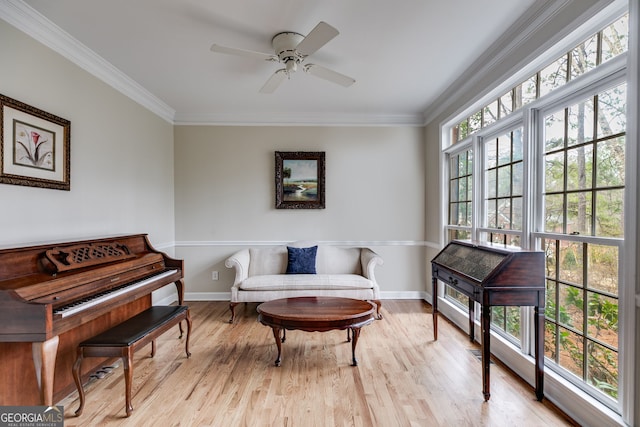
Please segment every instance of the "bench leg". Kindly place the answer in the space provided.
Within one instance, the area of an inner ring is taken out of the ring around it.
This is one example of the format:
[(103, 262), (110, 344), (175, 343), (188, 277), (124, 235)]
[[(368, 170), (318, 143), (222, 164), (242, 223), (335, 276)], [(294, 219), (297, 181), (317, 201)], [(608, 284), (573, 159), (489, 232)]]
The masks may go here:
[(127, 347), (126, 351), (126, 355), (122, 357), (124, 367), (125, 385), (125, 403), (126, 415), (128, 418), (133, 410), (131, 402), (131, 388), (133, 376), (133, 352), (132, 347)]
[(77, 358), (74, 364), (73, 369), (73, 376), (78, 392), (80, 405), (74, 414), (79, 417), (82, 413), (85, 401), (85, 396), (81, 379), (81, 366), (83, 358), (83, 352), (82, 348), (78, 348), (77, 354)]
[(156, 351), (156, 341), (154, 340), (152, 340), (152, 349), (150, 357), (154, 358)]
[(186, 338), (185, 349), (187, 357), (188, 359), (191, 355), (191, 354), (189, 350), (189, 343), (192, 324), (192, 321), (190, 315), (190, 311), (188, 310), (187, 309), (185, 318), (187, 325), (187, 334)]

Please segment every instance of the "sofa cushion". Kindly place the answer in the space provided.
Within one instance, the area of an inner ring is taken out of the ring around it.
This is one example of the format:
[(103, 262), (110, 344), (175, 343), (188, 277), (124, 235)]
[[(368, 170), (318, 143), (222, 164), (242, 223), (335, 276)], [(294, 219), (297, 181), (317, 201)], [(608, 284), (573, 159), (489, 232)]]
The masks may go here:
[(287, 250), (285, 246), (279, 246), (275, 247), (253, 248), (249, 248), (250, 258), (248, 272), (249, 276), (260, 275), (284, 274), (286, 272), (287, 262)]
[(317, 246), (311, 246), (313, 247), (303, 248), (287, 247), (288, 255), (288, 261), (286, 273), (289, 274), (316, 274), (316, 260)]
[(332, 246), (319, 246), (318, 249), (316, 263), (316, 270), (318, 274), (345, 274), (345, 273), (361, 275), (362, 273), (361, 260), (361, 248), (348, 248)]
[(373, 288), (373, 282), (361, 276), (352, 274), (305, 274), (285, 275), (266, 275), (252, 276), (246, 279), (240, 284), (239, 288), (246, 291), (255, 290), (259, 291), (274, 290), (326, 290), (349, 289), (369, 289)]

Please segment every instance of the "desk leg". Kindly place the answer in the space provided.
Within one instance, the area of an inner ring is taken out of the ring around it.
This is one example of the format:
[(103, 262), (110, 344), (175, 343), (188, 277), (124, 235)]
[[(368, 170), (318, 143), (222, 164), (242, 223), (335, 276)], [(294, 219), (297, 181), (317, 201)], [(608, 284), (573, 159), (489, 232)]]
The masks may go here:
[(275, 362), (275, 366), (280, 366), (281, 362), (281, 356), (282, 342), (284, 339), (284, 337), (281, 338), (280, 331), (281, 329), (276, 327), (272, 327), (273, 334), (276, 342), (278, 353), (277, 358)]
[(470, 340), (473, 344), (474, 341), (475, 331), (475, 324), (474, 320), (475, 316), (475, 302), (472, 298), (468, 298), (469, 302), (468, 301), (469, 313), (469, 334)]
[(542, 401), (544, 396), (544, 333), (545, 329), (544, 322), (544, 307), (534, 306), (535, 332), (534, 331), (535, 340), (535, 371), (536, 381), (535, 385), (536, 389), (536, 397), (538, 401)]
[(358, 366), (358, 363), (355, 355), (355, 351), (357, 343), (361, 330), (361, 328), (351, 328), (352, 334), (352, 366)]
[(438, 310), (437, 285), (437, 280), (434, 276), (432, 279), (432, 309), (433, 327), (434, 341), (438, 340), (438, 316), (437, 318)]
[(487, 401), (490, 399), (490, 329), (490, 316), (491, 314), (490, 307), (483, 304), (481, 308), (481, 318), (482, 340), (481, 347), (482, 345), (482, 368), (483, 390), (484, 400)]

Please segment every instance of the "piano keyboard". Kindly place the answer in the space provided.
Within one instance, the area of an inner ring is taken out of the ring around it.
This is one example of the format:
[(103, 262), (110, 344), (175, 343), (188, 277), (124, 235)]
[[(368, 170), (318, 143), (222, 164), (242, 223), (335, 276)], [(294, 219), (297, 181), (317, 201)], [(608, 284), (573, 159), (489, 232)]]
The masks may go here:
[(93, 296), (87, 299), (81, 300), (63, 307), (53, 310), (54, 315), (60, 315), (64, 318), (105, 302), (109, 300), (137, 289), (178, 272), (176, 269), (171, 269), (156, 275), (149, 277), (138, 282), (130, 283)]

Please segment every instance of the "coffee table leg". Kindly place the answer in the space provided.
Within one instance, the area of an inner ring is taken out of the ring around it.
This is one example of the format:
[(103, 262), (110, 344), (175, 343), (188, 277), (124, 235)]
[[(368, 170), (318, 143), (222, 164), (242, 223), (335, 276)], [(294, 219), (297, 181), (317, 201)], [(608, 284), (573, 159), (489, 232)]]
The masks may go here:
[(281, 353), (282, 341), (285, 339), (280, 337), (280, 331), (281, 329), (276, 327), (272, 327), (273, 334), (276, 342), (278, 353), (277, 358), (275, 362), (275, 366), (280, 366), (281, 362)]
[(355, 355), (355, 351), (357, 343), (361, 330), (361, 328), (350, 328), (352, 332), (352, 366), (358, 366), (358, 363)]

